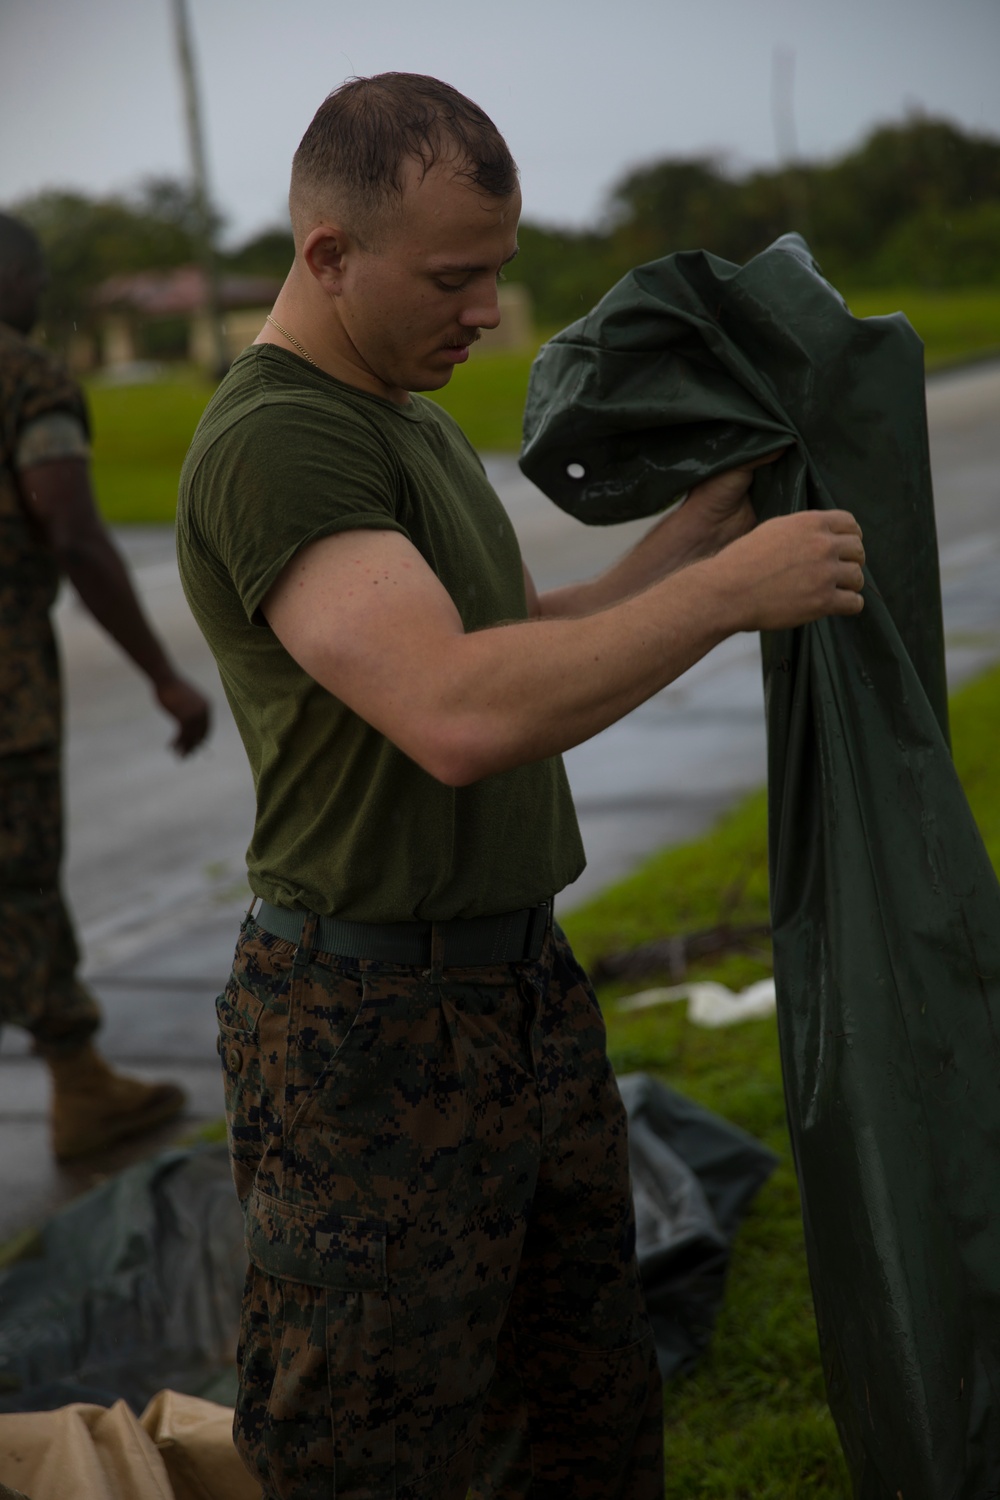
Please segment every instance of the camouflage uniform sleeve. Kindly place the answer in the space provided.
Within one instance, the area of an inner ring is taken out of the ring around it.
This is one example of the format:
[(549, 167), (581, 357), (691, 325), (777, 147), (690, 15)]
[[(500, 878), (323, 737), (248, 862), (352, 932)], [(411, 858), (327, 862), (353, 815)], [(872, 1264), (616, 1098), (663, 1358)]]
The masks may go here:
[(72, 417), (81, 428), (85, 441), (89, 436), (89, 420), (83, 395), (79, 385), (63, 364), (45, 350), (34, 345), (9, 330), (3, 329), (0, 333), (0, 465), (24, 467), (24, 463), (16, 460), (23, 436), (41, 419), (57, 413)]
[(26, 512), (18, 483), (18, 471), (35, 463), (87, 452), (88, 420), (81, 388), (59, 361), (6, 326), (0, 324), (0, 705), (0, 781), (12, 769), (11, 757), (57, 757), (61, 736), (58, 658), (50, 618), (59, 583), (59, 572), (43, 531)]
[(85, 427), (77, 414), (66, 411), (54, 411), (37, 417), (19, 433), (13, 457), (13, 467), (20, 472), (37, 464), (68, 458), (88, 459), (90, 450)]

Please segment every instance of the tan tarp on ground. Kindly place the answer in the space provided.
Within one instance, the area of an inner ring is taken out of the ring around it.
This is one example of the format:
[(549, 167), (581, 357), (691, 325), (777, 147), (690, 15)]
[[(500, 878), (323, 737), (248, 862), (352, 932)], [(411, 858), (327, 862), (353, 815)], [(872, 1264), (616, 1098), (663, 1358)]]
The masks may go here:
[(123, 1400), (108, 1409), (92, 1404), (73, 1404), (51, 1412), (0, 1414), (0, 1481), (34, 1500), (260, 1500), (261, 1489), (250, 1477), (232, 1445), (233, 1410), (202, 1399), (164, 1389), (152, 1399), (138, 1420)]

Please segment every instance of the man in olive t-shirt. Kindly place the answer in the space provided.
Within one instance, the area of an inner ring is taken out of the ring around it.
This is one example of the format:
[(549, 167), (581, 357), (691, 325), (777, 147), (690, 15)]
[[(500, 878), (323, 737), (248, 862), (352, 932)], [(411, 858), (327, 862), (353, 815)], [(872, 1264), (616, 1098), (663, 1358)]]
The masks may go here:
[(186, 463), (177, 539), (190, 603), (216, 657), (252, 766), (259, 812), (248, 857), (251, 889), (272, 904), (369, 922), (464, 919), (538, 905), (579, 875), (584, 858), (563, 765), (558, 756), (530, 762), (457, 788), (438, 780), (309, 676), (267, 628), (260, 605), (291, 561), (307, 544), (358, 529), (401, 537), (419, 553), (455, 600), (466, 633), (527, 616), (524, 579), (514, 530), (466, 438), (440, 407), (418, 395), (404, 406), (350, 387), (282, 348), (260, 343), (243, 352), (201, 424)]
[(435, 79), (393, 73), (345, 84), (321, 105), (294, 158), (290, 200), (296, 259), (265, 327), (211, 402), (184, 468), (178, 524), (180, 566), (192, 606), (214, 648), (256, 777), (258, 813), (248, 862), (260, 908), (244, 922), (230, 981), (218, 1004), (230, 1145), (250, 1256), (240, 1348), (235, 1440), (269, 1500), (327, 1496), (455, 1500), (544, 1495), (547, 1500), (658, 1500), (663, 1488), (662, 1405), (654, 1350), (636, 1270), (625, 1120), (594, 995), (550, 917), (550, 898), (579, 871), (582, 855), (559, 755), (646, 700), (733, 631), (784, 626), (861, 609), (863, 547), (846, 512), (808, 513), (755, 526), (746, 469), (700, 485), (624, 559), (595, 580), (538, 595), (479, 463), (452, 422), (414, 393), (443, 387), (482, 330), (499, 322), (496, 280), (517, 249), (517, 171), (496, 128), (474, 104)]

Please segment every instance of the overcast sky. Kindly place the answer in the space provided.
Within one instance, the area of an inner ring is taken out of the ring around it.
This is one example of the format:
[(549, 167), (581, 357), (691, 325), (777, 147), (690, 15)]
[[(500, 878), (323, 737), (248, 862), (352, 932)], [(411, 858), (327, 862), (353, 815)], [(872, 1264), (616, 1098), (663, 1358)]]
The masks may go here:
[[(521, 168), (526, 217), (558, 225), (596, 221), (612, 184), (628, 167), (669, 154), (723, 153), (736, 168), (774, 164), (792, 129), (802, 158), (827, 158), (857, 144), (871, 126), (918, 109), (1000, 137), (1000, 0), (618, 0), (308, 0), (189, 0), (213, 196), (227, 217), (230, 244), (285, 219), (290, 158), (318, 103), (346, 77), (392, 69), (436, 74), (464, 91), (486, 109), (505, 135)], [(185, 175), (188, 160), (170, 0), (0, 0), (0, 207), (45, 187), (73, 187), (95, 195), (128, 189), (145, 175)], [(793, 108), (778, 139), (772, 109), (776, 57), (780, 91), (794, 74)]]

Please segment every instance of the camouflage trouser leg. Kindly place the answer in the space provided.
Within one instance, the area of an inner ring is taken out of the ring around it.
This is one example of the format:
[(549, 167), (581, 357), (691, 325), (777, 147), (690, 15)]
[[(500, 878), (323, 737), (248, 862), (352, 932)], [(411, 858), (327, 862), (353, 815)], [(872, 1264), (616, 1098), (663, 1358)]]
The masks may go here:
[(101, 1024), (97, 1001), (77, 979), (78, 951), (74, 931), (60, 891), (62, 816), (60, 772), (57, 754), (9, 757), (0, 762), (0, 1022), (29, 1029), (39, 1049), (48, 1052), (73, 1051)]
[(463, 1500), (470, 1484), (475, 1495), (575, 1500), (659, 1500), (662, 1495), (662, 1402), (655, 1355), (636, 1270), (624, 1111), (605, 1054), (603, 1024), (592, 992), (557, 929), (537, 963), (446, 971), (442, 983), (411, 969), (311, 952), (311, 921), (298, 948), (245, 923), (230, 982), (218, 1005), (234, 1175), (246, 1212), (250, 1263), (244, 1306), (235, 1440), (269, 1500)]

